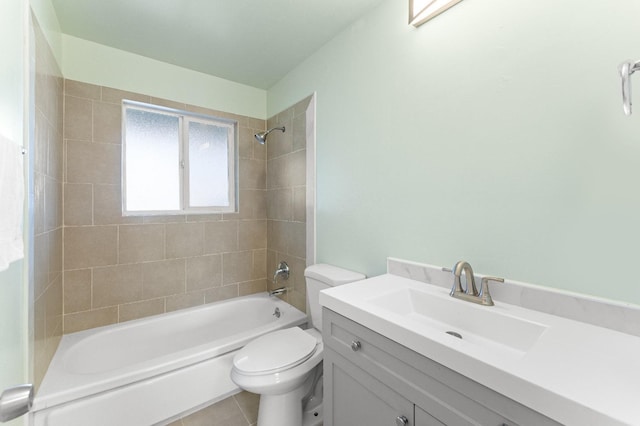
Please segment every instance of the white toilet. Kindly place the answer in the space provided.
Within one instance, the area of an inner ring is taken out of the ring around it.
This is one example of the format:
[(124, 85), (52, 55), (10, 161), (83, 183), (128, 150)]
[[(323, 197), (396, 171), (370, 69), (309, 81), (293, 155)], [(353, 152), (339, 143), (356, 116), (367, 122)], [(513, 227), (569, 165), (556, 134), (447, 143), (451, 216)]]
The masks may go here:
[[(231, 378), (240, 388), (260, 395), (258, 426), (307, 426), (321, 424), (321, 418), (315, 417), (313, 412), (321, 413), (323, 341), (321, 334), (322, 325), (321, 308), (319, 304), (319, 292), (323, 289), (356, 281), (366, 278), (363, 274), (324, 264), (317, 264), (306, 268), (305, 274), (307, 293), (307, 312), (309, 316), (309, 329), (303, 330), (298, 327), (294, 327), (269, 333), (254, 340), (241, 349), (234, 357)], [(302, 416), (306, 407), (309, 416)]]

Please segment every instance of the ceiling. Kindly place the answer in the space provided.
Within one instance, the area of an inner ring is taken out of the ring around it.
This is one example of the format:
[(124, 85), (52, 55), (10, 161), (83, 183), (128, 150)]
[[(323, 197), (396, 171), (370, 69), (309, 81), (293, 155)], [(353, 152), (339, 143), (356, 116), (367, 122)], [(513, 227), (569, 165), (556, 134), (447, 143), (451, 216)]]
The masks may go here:
[(268, 89), (310, 55), (360, 16), (379, 4), (381, 0), (52, 0), (63, 33), (79, 38), (259, 88)]

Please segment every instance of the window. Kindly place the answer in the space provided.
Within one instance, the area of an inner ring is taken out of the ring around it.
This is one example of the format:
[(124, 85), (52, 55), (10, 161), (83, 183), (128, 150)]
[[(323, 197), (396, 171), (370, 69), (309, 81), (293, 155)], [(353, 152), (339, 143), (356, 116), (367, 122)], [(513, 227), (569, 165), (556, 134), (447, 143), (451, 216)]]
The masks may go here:
[(236, 212), (235, 155), (236, 125), (233, 121), (129, 101), (124, 101), (123, 106), (122, 190), (124, 215), (204, 213)]

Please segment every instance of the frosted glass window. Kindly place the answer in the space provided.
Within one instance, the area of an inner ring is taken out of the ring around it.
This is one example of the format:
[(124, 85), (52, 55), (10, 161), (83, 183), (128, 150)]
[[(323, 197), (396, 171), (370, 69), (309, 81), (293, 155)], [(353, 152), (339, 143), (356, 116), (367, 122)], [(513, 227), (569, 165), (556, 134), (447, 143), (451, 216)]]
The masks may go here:
[(125, 101), (123, 107), (123, 211), (124, 215), (147, 214), (169, 214), (231, 212), (236, 211), (235, 156), (235, 122), (135, 102)]
[(228, 128), (196, 122), (189, 122), (189, 129), (189, 205), (196, 207), (205, 207), (211, 205), (228, 206), (230, 201), (228, 190), (229, 186), (228, 149)]
[(129, 211), (163, 211), (180, 210), (180, 191), (179, 187), (180, 171), (180, 164), (178, 160), (180, 151), (179, 140), (179, 119), (175, 116), (134, 109), (128, 109), (126, 113), (126, 142), (125, 147), (126, 169), (125, 205)]

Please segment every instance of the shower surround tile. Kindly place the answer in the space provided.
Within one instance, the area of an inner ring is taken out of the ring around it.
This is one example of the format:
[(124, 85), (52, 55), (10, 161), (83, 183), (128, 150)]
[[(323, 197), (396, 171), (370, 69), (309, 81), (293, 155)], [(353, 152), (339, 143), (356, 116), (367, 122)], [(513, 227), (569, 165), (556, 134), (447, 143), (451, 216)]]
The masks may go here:
[[(266, 290), (267, 209), (266, 204), (266, 152), (253, 138), (253, 133), (265, 130), (265, 121), (102, 86), (67, 80), (64, 84), (64, 133), (66, 153), (61, 152), (56, 161), (67, 165), (59, 174), (64, 176), (64, 211), (45, 218), (48, 212), (38, 210), (43, 229), (56, 227), (59, 221), (65, 220), (64, 247), (65, 294), (62, 312), (65, 333), (194, 306), (244, 294)], [(228, 214), (139, 216), (123, 217), (121, 211), (121, 103), (124, 99), (144, 102), (237, 120), (239, 139), (239, 212)], [(43, 175), (43, 205), (48, 193), (58, 196), (62, 188)], [(43, 254), (41, 264), (48, 270), (51, 256)], [(48, 243), (48, 235), (42, 240)]]
[(74, 226), (91, 225), (93, 220), (93, 189), (91, 184), (64, 184), (64, 225), (69, 226)]
[(148, 316), (160, 314), (165, 312), (165, 300), (161, 298), (157, 299), (146, 300), (139, 302), (135, 302), (127, 304), (123, 304), (119, 306), (119, 314), (118, 321), (122, 322), (146, 317)]
[[(219, 286), (222, 284), (222, 254), (210, 255), (186, 259), (186, 285), (187, 291), (201, 290)], [(246, 268), (248, 265), (242, 265)]]
[(118, 322), (118, 306), (99, 309), (93, 309), (81, 312), (65, 314), (64, 321), (64, 333), (71, 333), (97, 327), (113, 324)]
[(165, 258), (165, 249), (164, 245), (165, 239), (165, 227), (162, 225), (124, 225), (118, 227), (118, 262), (122, 264), (161, 260)]
[[(31, 148), (34, 153), (34, 272), (33, 317), (34, 329), (34, 368), (33, 372), (34, 384), (37, 390), (59, 343), (62, 332), (63, 304), (63, 178), (63, 130), (63, 87), (64, 83), (60, 69), (35, 17), (32, 15), (35, 50), (35, 81), (34, 104), (35, 119), (34, 140)], [(87, 129), (73, 129), (82, 132)]]
[(186, 263), (187, 259), (179, 259), (175, 260), (165, 260), (161, 261), (144, 263), (142, 266), (143, 280), (143, 299), (151, 299), (184, 293), (186, 286)]
[(64, 260), (65, 270), (81, 269), (91, 267), (105, 266), (117, 264), (118, 250), (117, 239), (118, 241), (118, 228), (115, 226), (84, 226), (80, 227), (66, 227), (64, 234)]
[[(286, 260), (292, 269), (289, 281), (277, 283), (290, 288), (284, 298), (303, 311), (307, 308), (304, 272), (306, 266), (305, 243), (306, 202), (305, 159), (306, 136), (303, 119), (310, 97), (276, 116), (286, 122), (288, 133), (270, 135), (271, 151), (267, 162), (269, 148), (256, 142), (252, 135), (267, 128), (265, 121), (149, 97), (145, 95), (68, 80), (64, 84), (69, 104), (66, 128), (72, 137), (67, 138), (65, 198), (65, 224), (64, 305), (59, 314), (59, 333), (68, 333), (265, 291), (271, 284), (272, 271), (280, 260)], [(120, 103), (124, 98), (239, 120), (239, 212), (229, 214), (122, 217), (121, 212), (120, 166)], [(256, 425), (259, 395), (242, 392), (172, 423), (176, 425)], [(269, 186), (268, 166), (273, 169), (278, 182)], [(61, 263), (44, 254), (43, 265)]]
[(92, 279), (92, 269), (84, 269), (80, 270), (65, 271), (64, 276), (64, 308), (66, 314), (90, 310), (91, 308), (91, 297), (92, 291), (91, 287)]
[(204, 229), (204, 254), (211, 254), (238, 251), (238, 239), (240, 224), (239, 220), (227, 220), (223, 221), (205, 222)]
[(304, 280), (304, 271), (307, 262), (306, 255), (306, 206), (307, 147), (309, 137), (306, 126), (307, 120), (306, 114), (312, 97), (308, 98), (268, 119), (266, 128), (285, 127), (285, 133), (277, 130), (270, 133), (266, 144), (267, 152), (266, 202), (267, 218), (266, 234), (267, 248), (266, 260), (268, 273), (267, 278), (272, 275), (281, 261), (287, 262), (291, 270), (289, 280), (276, 283), (269, 282), (269, 288), (284, 286), (289, 290), (281, 297), (302, 311), (306, 311), (306, 288)]

